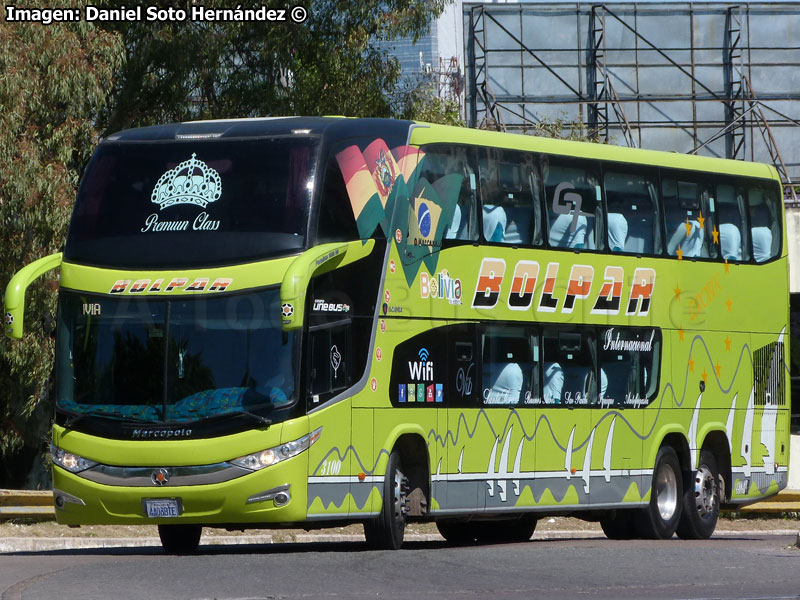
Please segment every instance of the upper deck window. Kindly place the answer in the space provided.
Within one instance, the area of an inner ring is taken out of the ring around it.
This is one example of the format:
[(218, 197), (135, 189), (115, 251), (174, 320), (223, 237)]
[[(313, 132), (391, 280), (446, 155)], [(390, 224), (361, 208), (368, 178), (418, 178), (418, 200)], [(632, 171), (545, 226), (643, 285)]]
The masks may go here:
[(299, 251), (304, 246), (315, 173), (317, 142), (315, 138), (291, 136), (266, 139), (119, 143), (104, 143), (97, 150), (83, 179), (72, 218), (65, 251), (65, 260), (104, 266), (154, 268), (209, 265), (245, 261)]

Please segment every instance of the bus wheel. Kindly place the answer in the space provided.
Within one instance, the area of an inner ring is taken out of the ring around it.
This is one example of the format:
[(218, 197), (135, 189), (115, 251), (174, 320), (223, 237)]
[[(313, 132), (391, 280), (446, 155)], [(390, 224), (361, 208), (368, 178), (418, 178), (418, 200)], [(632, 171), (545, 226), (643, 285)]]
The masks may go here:
[(526, 542), (530, 540), (535, 530), (538, 520), (533, 514), (526, 514), (519, 517), (510, 519), (492, 520), (477, 522), (476, 538), (479, 543), (503, 543)]
[(197, 550), (202, 532), (202, 526), (198, 525), (180, 524), (182, 525), (158, 525), (158, 529), (159, 535), (164, 551), (169, 554), (183, 555), (193, 553)]
[(600, 524), (603, 531), (608, 539), (619, 540), (633, 539), (636, 535), (636, 520), (633, 510), (616, 510), (614, 516), (600, 519)]
[(717, 523), (720, 507), (720, 496), (719, 473), (714, 455), (707, 450), (701, 450), (699, 464), (692, 481), (687, 482), (683, 497), (683, 504), (682, 515), (676, 533), (683, 539), (708, 539), (713, 533)]
[(377, 519), (365, 523), (364, 527), (367, 543), (374, 548), (396, 550), (402, 546), (407, 517), (409, 511), (408, 502), (409, 485), (407, 477), (403, 473), (399, 454), (394, 450), (389, 457), (384, 485), (383, 502), (381, 513)]
[(436, 525), (439, 532), (448, 543), (456, 545), (466, 545), (474, 542), (476, 538), (476, 530), (475, 523), (470, 521), (437, 520)]
[(675, 532), (681, 516), (682, 481), (679, 461), (673, 448), (668, 446), (662, 446), (657, 455), (653, 474), (650, 503), (647, 507), (639, 511), (636, 526), (639, 535), (644, 538), (655, 539), (669, 539)]

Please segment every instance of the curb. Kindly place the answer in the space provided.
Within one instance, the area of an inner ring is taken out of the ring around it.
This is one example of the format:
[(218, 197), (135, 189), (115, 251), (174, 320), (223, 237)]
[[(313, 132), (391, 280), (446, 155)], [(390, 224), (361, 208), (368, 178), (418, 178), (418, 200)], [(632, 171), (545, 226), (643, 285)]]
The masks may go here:
[[(158, 537), (118, 538), (21, 538), (0, 538), (0, 554), (78, 550), (162, 547)], [(272, 535), (217, 536), (219, 535), (202, 536), (200, 543), (201, 547), (221, 546), (225, 547), (245, 545), (297, 544), (324, 543), (365, 543), (364, 535), (332, 534), (301, 534), (296, 536), (294, 541), (275, 542)], [(535, 532), (531, 541), (594, 539), (607, 539), (601, 531), (591, 530), (563, 530), (555, 531)], [(766, 530), (718, 531), (714, 533), (713, 538), (723, 538), (765, 536), (794, 536), (800, 540), (798, 529), (783, 529), (779, 530)], [(404, 536), (407, 542), (445, 542), (444, 538), (437, 534), (412, 534)]]

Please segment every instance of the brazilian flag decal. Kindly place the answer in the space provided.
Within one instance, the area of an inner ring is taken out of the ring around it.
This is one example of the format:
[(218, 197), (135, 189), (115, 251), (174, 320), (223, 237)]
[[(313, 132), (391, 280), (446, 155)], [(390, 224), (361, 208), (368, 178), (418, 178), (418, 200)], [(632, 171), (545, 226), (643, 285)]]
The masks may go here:
[(404, 223), (407, 234), (399, 246), (404, 271), (409, 286), (413, 282), (421, 263), (425, 264), (430, 273), (434, 273), (438, 260), (438, 252), (441, 248), (443, 239), (453, 220), (463, 176), (459, 174), (449, 174), (431, 183), (423, 177), (418, 179), (408, 201), (408, 207)]
[(395, 239), (394, 231), (401, 230), (400, 241), (396, 241), (407, 281), (411, 285), (423, 261), (430, 272), (434, 272), (443, 238), (453, 219), (463, 178), (461, 174), (449, 174), (433, 182), (419, 177), (426, 153), (418, 148), (404, 145), (390, 150), (383, 139), (375, 139), (363, 151), (356, 145), (349, 146), (337, 154), (336, 158), (343, 176), (360, 237), (368, 240), (380, 226), (387, 239)]

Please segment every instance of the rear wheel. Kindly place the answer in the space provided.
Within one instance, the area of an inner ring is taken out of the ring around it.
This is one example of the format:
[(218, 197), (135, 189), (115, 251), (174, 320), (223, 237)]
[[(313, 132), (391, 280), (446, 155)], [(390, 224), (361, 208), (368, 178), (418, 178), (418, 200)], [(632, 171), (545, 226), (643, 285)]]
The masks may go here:
[(398, 549), (402, 546), (409, 507), (408, 502), (409, 485), (407, 477), (403, 473), (399, 454), (394, 450), (389, 457), (384, 485), (382, 513), (377, 518), (364, 524), (364, 530), (367, 543), (374, 548), (383, 549)]
[(701, 450), (697, 471), (693, 472), (693, 478), (687, 484), (683, 496), (682, 515), (677, 530), (678, 535), (684, 539), (707, 539), (713, 534), (719, 517), (721, 487), (719, 483), (719, 473), (714, 455), (707, 450)]
[(183, 555), (193, 553), (197, 550), (202, 532), (202, 526), (198, 525), (182, 524), (176, 525), (158, 525), (158, 529), (159, 535), (164, 551), (169, 554)]
[(637, 531), (641, 537), (653, 539), (669, 539), (675, 532), (681, 516), (681, 502), (683, 491), (681, 472), (677, 456), (673, 448), (669, 446), (662, 446), (657, 454), (653, 476), (650, 502), (646, 508), (640, 510), (637, 516)]
[(613, 516), (600, 519), (600, 525), (607, 538), (618, 540), (626, 540), (636, 537), (636, 525), (635, 512), (632, 510), (616, 510)]

